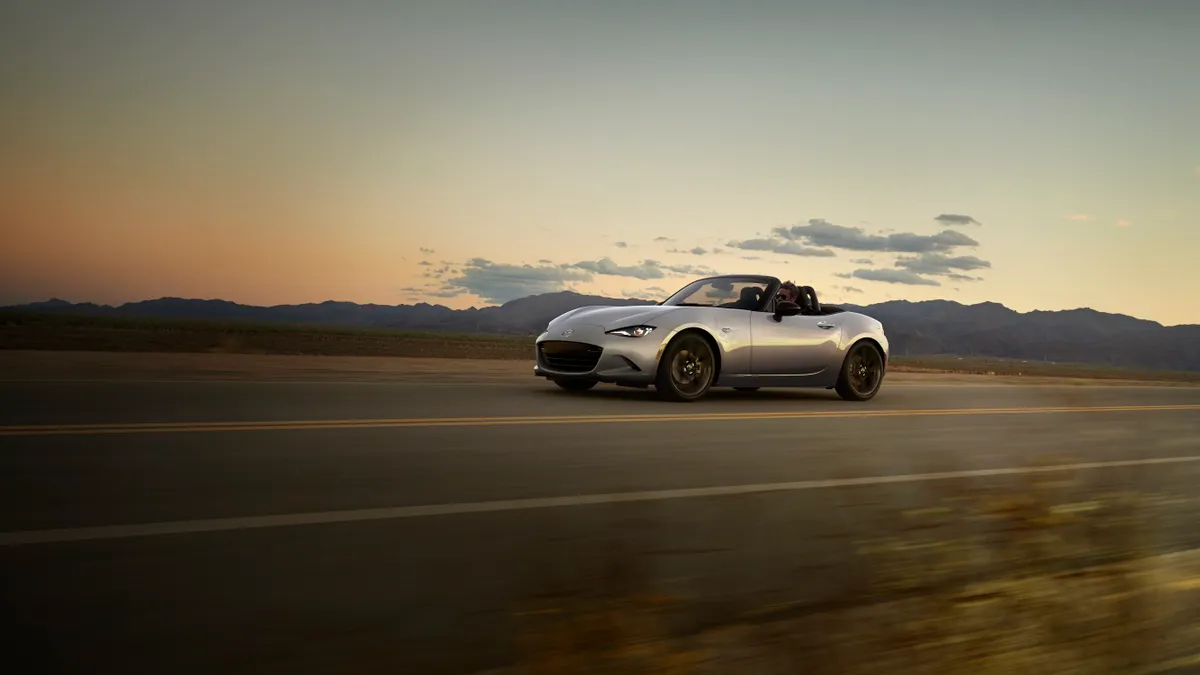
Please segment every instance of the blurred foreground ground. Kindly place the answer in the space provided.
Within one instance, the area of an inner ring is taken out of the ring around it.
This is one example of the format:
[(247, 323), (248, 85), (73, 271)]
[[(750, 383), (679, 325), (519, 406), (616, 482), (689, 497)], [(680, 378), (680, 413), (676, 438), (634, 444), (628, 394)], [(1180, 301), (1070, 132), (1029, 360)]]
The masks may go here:
[(606, 388), (575, 397), (528, 376), (528, 364), (396, 359), (0, 352), (0, 564), (7, 610), (17, 619), (9, 656), (38, 672), (413, 673), (1200, 673), (1200, 496), (1200, 389), (894, 372), (876, 401), (854, 406), (824, 392), (773, 390), (744, 395), (724, 391), (692, 406), (665, 405), (646, 392)]

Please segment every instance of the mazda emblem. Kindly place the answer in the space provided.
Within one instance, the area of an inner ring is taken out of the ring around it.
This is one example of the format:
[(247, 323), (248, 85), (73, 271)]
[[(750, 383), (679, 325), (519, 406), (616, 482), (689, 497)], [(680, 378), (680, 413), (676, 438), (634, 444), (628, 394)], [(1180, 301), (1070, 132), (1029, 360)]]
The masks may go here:
[(563, 337), (568, 337), (573, 333), (573, 329), (567, 329), (561, 333), (562, 338)]

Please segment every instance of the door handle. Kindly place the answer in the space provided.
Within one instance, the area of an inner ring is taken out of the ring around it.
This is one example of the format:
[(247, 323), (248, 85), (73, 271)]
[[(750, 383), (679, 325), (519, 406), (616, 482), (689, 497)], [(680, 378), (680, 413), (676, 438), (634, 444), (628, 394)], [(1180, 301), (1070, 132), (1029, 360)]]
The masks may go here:
[(822, 322), (817, 323), (817, 326), (823, 329), (831, 329), (835, 327), (835, 325), (824, 321), (820, 321)]

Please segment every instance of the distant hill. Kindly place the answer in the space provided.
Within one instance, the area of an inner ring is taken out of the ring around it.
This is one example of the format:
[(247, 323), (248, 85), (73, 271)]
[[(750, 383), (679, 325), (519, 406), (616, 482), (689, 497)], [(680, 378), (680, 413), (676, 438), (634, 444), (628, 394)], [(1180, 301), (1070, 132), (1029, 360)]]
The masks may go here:
[[(1200, 371), (1200, 325), (1166, 327), (1157, 322), (1087, 309), (1020, 313), (993, 302), (970, 305), (944, 300), (918, 302), (892, 301), (866, 306), (841, 305), (847, 309), (863, 312), (883, 322), (894, 354), (915, 356), (944, 354), (1103, 364), (1132, 368)], [(3, 309), (101, 316), (202, 319), (428, 331), (530, 335), (538, 333), (553, 317), (577, 307), (589, 305), (650, 305), (654, 300), (618, 299), (564, 292), (522, 297), (499, 306), (458, 310), (426, 303), (392, 306), (329, 301), (321, 303), (262, 307), (217, 300), (166, 298), (110, 306), (87, 303), (75, 304), (58, 299)]]

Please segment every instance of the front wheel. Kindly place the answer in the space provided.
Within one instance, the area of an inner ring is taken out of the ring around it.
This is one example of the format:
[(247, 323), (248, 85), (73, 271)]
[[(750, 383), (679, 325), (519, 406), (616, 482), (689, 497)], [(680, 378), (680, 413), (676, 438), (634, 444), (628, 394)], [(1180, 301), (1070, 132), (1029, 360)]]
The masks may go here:
[(593, 380), (573, 379), (554, 379), (556, 385), (565, 390), (575, 392), (580, 392), (589, 390), (597, 385), (597, 381)]
[(867, 401), (874, 397), (880, 389), (885, 370), (882, 354), (873, 344), (864, 341), (856, 344), (852, 347), (844, 362), (835, 389), (841, 398), (850, 401)]
[(711, 386), (716, 374), (716, 362), (712, 347), (703, 337), (693, 332), (678, 337), (670, 343), (664, 352), (659, 365), (655, 386), (659, 396), (667, 400), (677, 402), (690, 402), (702, 398)]

